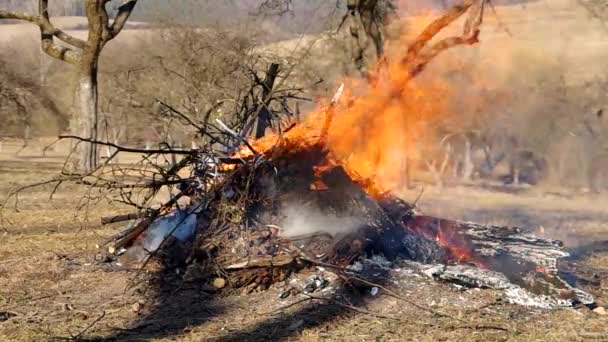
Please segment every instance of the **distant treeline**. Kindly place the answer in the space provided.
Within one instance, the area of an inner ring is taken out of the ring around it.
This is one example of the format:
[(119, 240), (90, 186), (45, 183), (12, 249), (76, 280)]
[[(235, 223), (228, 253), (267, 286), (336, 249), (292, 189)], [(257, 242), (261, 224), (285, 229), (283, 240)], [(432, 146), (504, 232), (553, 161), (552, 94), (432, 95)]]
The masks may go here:
[[(49, 11), (52, 16), (80, 16), (84, 14), (84, 1), (80, 0), (49, 0)], [(15, 11), (20, 11), (37, 13), (38, 9), (38, 0), (0, 0), (0, 8)]]
[[(265, 0), (141, 0), (134, 14), (135, 20), (159, 22), (177, 22), (189, 24), (209, 24), (213, 25), (222, 24), (228, 25), (249, 20), (252, 15), (272, 15), (272, 13), (261, 13), (257, 10)], [(336, 14), (341, 15), (346, 7), (347, 0), (283, 0), (290, 3), (289, 12), (284, 14), (284, 18), (278, 24), (282, 30), (299, 31), (305, 27), (309, 29), (311, 17), (322, 18)], [(440, 10), (460, 2), (463, 0), (393, 0), (399, 8), (400, 15), (417, 14), (431, 10)], [(84, 15), (84, 0), (49, 0), (50, 12), (51, 16), (79, 16)], [(38, 0), (0, 0), (0, 8), (16, 11), (38, 12)], [(497, 5), (514, 4), (529, 2), (534, 0), (493, 0), (493, 4)], [(116, 0), (109, 3), (115, 8), (119, 5), (120, 1)]]

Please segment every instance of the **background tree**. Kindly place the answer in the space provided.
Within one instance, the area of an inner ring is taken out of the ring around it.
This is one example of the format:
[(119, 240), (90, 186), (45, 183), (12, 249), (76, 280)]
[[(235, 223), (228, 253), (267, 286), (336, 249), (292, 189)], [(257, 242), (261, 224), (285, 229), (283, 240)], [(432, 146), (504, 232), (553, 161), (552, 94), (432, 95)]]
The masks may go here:
[(356, 68), (364, 74), (367, 74), (367, 67), (384, 54), (385, 35), (384, 31), (390, 16), (396, 12), (396, 6), (392, 0), (347, 0), (347, 12), (343, 18), (340, 28), (347, 30), (348, 36), (353, 62)]
[[(335, 9), (341, 8), (346, 4), (346, 13), (342, 16), (342, 20), (338, 27), (338, 31), (344, 31), (346, 42), (349, 48), (354, 67), (364, 75), (367, 73), (367, 67), (371, 64), (384, 53), (385, 36), (385, 29), (391, 16), (396, 14), (397, 6), (394, 0), (335, 0)], [(295, 4), (293, 0), (265, 0), (260, 3), (256, 12), (257, 16), (261, 14), (268, 16), (281, 16), (289, 14), (293, 15), (295, 10)]]
[[(88, 21), (88, 37), (85, 41), (75, 37), (55, 27), (49, 19), (49, 0), (38, 0), (38, 14), (23, 12), (0, 10), (0, 19), (11, 19), (27, 21), (36, 25), (40, 28), (41, 38), (41, 48), (45, 53), (54, 58), (76, 66), (78, 78), (78, 83), (75, 91), (71, 130), (80, 137), (92, 140), (97, 140), (99, 119), (98, 110), (98, 68), (99, 58), (105, 45), (122, 31), (138, 0), (130, 0), (122, 2), (115, 17), (112, 21), (106, 7), (112, 0), (84, 0), (84, 12)], [(98, 152), (95, 144), (80, 141), (76, 146), (72, 164), (72, 170), (85, 173), (96, 169), (98, 158)], [(56, 43), (55, 38), (61, 40), (63, 44)]]

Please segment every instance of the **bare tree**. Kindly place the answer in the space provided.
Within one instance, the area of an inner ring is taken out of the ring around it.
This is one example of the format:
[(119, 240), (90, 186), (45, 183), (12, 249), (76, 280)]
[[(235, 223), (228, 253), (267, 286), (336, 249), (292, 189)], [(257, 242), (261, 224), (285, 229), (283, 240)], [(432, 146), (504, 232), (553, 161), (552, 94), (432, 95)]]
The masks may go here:
[(388, 21), (389, 16), (395, 12), (396, 7), (392, 0), (347, 0), (347, 12), (343, 18), (340, 28), (344, 27), (348, 31), (352, 57), (355, 65), (361, 72), (366, 73), (366, 68), (374, 60), (382, 56), (384, 52), (384, 28)]
[[(338, 27), (338, 31), (345, 31), (345, 39), (351, 54), (352, 61), (356, 69), (366, 76), (367, 69), (373, 62), (384, 54), (385, 36), (385, 27), (388, 23), (391, 16), (396, 14), (397, 5), (395, 0), (335, 0), (335, 8), (340, 8), (345, 2), (347, 10), (343, 16), (341, 22)], [(294, 15), (294, 9), (295, 5), (293, 0), (263, 0), (253, 14), (265, 16), (282, 16), (288, 14)]]
[[(95, 141), (98, 137), (98, 99), (97, 82), (99, 57), (105, 45), (122, 31), (138, 0), (125, 0), (120, 4), (116, 17), (111, 21), (106, 7), (111, 0), (84, 0), (85, 12), (88, 22), (88, 40), (81, 40), (57, 28), (51, 23), (48, 10), (49, 6), (49, 0), (38, 0), (38, 14), (0, 10), (0, 19), (11, 19), (27, 21), (36, 25), (40, 28), (41, 38), (41, 48), (45, 53), (54, 58), (76, 66), (78, 75), (78, 83), (75, 91), (74, 110), (71, 130), (83, 138)], [(76, 152), (72, 161), (72, 168), (76, 171), (87, 173), (97, 167), (98, 157), (97, 145), (89, 142), (79, 142), (76, 147)], [(56, 43), (55, 38), (59, 39), (63, 44)]]

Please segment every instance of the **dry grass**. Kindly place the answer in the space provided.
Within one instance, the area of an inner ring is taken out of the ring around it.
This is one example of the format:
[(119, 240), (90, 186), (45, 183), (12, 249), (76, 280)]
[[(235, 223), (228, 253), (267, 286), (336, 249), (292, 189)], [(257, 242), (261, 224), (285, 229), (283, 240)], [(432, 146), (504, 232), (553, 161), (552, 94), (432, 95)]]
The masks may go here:
[[(492, 325), (508, 328), (507, 332), (472, 327), (453, 320), (431, 316), (399, 300), (387, 296), (367, 297), (358, 308), (397, 318), (392, 320), (349, 311), (334, 305), (320, 303), (312, 310), (302, 305), (280, 310), (290, 302), (276, 299), (282, 290), (279, 285), (267, 292), (216, 298), (200, 291), (196, 284), (188, 284), (177, 292), (175, 283), (152, 288), (147, 293), (142, 286), (127, 290), (135, 272), (117, 269), (95, 262), (96, 244), (116, 231), (120, 227), (102, 227), (97, 224), (99, 216), (121, 209), (101, 202), (92, 210), (89, 225), (84, 229), (73, 215), (78, 187), (61, 188), (53, 203), (48, 200), (49, 188), (29, 190), (21, 196), (20, 212), (5, 211), (5, 222), (0, 230), (0, 309), (19, 315), (0, 323), (0, 339), (20, 341), (41, 340), (77, 335), (104, 314), (83, 336), (100, 339), (112, 337), (118, 340), (172, 340), (197, 341), (209, 339), (225, 341), (288, 339), (305, 341), (332, 340), (366, 341), (372, 339), (391, 341), (413, 340), (426, 341), (449, 340), (477, 341), (494, 340), (545, 340), (552, 341), (577, 340), (587, 337), (598, 339), (608, 336), (607, 318), (596, 315), (587, 309), (546, 312), (510, 305), (500, 301), (500, 293), (487, 290), (458, 291), (448, 285), (398, 272), (390, 276), (389, 286), (402, 296), (466, 320), (468, 325)], [(529, 222), (564, 222), (580, 238), (606, 239), (605, 209), (593, 205), (598, 199), (579, 197), (567, 199), (530, 193), (508, 194), (471, 187), (445, 190), (440, 193), (428, 190), (419, 204), (427, 210), (461, 218), (482, 218), (478, 212), (492, 212), (496, 220), (506, 219), (508, 223)], [(12, 155), (17, 145), (5, 143), (0, 158), (0, 188), (14, 186), (16, 182), (30, 182), (52, 176), (59, 167), (60, 150), (46, 158), (39, 157), (35, 147), (24, 151), (24, 158)], [(582, 261), (588, 268), (604, 271), (608, 256), (606, 251), (599, 250), (586, 255)], [(607, 288), (593, 290), (601, 300), (608, 300)], [(587, 225), (576, 224), (581, 217), (588, 221)], [(142, 309), (135, 313), (134, 305)], [(591, 230), (592, 222), (598, 226)], [(546, 232), (552, 227), (547, 223)]]
[[(95, 262), (96, 244), (116, 232), (120, 226), (99, 226), (99, 217), (126, 209), (100, 201), (90, 212), (86, 223), (81, 214), (73, 215), (83, 189), (67, 185), (58, 191), (53, 202), (49, 200), (49, 187), (28, 190), (20, 196), (20, 212), (5, 209), (0, 234), (0, 312), (7, 311), (18, 315), (0, 323), (0, 340), (15, 341), (49, 340), (55, 337), (71, 337), (89, 327), (83, 337), (124, 340), (172, 340), (197, 341), (212, 339), (221, 341), (266, 340), (398, 341), (409, 340), (426, 341), (449, 340), (475, 341), (498, 340), (518, 341), (541, 340), (555, 341), (591, 339), (608, 340), (607, 318), (596, 315), (587, 309), (544, 312), (497, 302), (501, 294), (491, 291), (458, 291), (447, 285), (416, 277), (394, 274), (390, 286), (401, 295), (479, 325), (495, 325), (508, 328), (507, 332), (460, 326), (458, 322), (430, 316), (403, 302), (386, 296), (368, 297), (359, 308), (399, 318), (391, 320), (353, 312), (331, 305), (319, 305), (312, 310), (299, 305), (270, 315), (288, 303), (277, 300), (280, 288), (246, 296), (211, 297), (193, 283), (175, 292), (176, 284), (153, 286), (147, 294), (144, 287), (127, 288), (135, 273)], [(564, 65), (568, 82), (573, 84), (605, 70), (607, 38), (572, 0), (550, 0), (519, 6), (499, 9), (500, 20), (514, 33), (509, 37), (493, 15), (489, 15), (482, 36), (483, 44), (465, 52), (461, 48), (448, 54), (478, 54), (482, 72), (500, 81), (513, 74), (522, 55), (529, 56), (528, 64)], [(498, 224), (526, 226), (547, 236), (564, 240), (568, 246), (581, 252), (581, 266), (605, 275), (608, 253), (599, 242), (608, 240), (608, 212), (605, 195), (585, 195), (533, 190), (513, 194), (475, 186), (434, 191), (428, 188), (418, 204), (427, 212), (454, 218)], [(17, 142), (4, 143), (0, 156), (0, 201), (15, 185), (42, 180), (55, 175), (64, 157), (64, 146), (42, 158), (39, 145), (28, 148), (16, 158)], [(37, 53), (35, 28), (3, 24), (0, 28), (0, 44), (31, 38), (31, 54)], [(153, 35), (154, 31), (128, 30), (117, 39), (125, 46), (136, 46)], [(282, 46), (273, 45), (271, 50), (279, 55), (289, 53), (296, 44), (292, 41)], [(590, 289), (602, 302), (608, 302), (608, 287)], [(454, 67), (439, 60), (428, 71), (435, 72)], [(408, 22), (411, 28), (419, 27), (426, 18)], [(404, 192), (406, 199), (415, 199), (419, 191)], [(79, 23), (66, 21), (63, 27), (72, 28)], [(556, 32), (567, 41), (567, 46), (555, 38)], [(143, 303), (141, 310), (133, 310), (135, 303)]]

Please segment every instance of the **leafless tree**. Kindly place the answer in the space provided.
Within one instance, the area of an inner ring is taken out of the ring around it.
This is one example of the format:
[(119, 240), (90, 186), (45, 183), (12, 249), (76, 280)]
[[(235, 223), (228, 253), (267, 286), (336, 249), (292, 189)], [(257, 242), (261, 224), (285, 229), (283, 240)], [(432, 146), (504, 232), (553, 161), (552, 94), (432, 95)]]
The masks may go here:
[[(364, 74), (367, 74), (367, 67), (372, 64), (378, 58), (382, 56), (384, 52), (385, 36), (385, 27), (391, 16), (396, 14), (396, 5), (394, 0), (335, 0), (336, 8), (346, 3), (347, 12), (343, 16), (341, 22), (338, 27), (338, 31), (344, 31), (354, 67)], [(280, 16), (288, 14), (293, 14), (294, 8), (293, 0), (264, 0), (258, 7), (255, 15), (272, 16)]]
[(384, 30), (390, 16), (395, 13), (396, 6), (392, 0), (347, 0), (347, 12), (344, 16), (339, 29), (347, 29), (353, 62), (358, 70), (365, 74), (368, 66), (376, 59), (382, 56), (384, 52), (385, 37)]
[[(85, 12), (88, 22), (88, 40), (81, 40), (55, 27), (49, 19), (49, 0), (38, 0), (38, 14), (0, 10), (0, 19), (11, 19), (31, 22), (40, 28), (41, 38), (41, 48), (45, 53), (54, 58), (76, 66), (78, 75), (78, 84), (75, 93), (72, 132), (82, 137), (94, 141), (98, 139), (98, 94), (97, 87), (98, 65), (99, 59), (104, 46), (121, 32), (137, 3), (137, 0), (127, 0), (122, 2), (115, 17), (112, 21), (106, 7), (112, 0), (84, 0)], [(84, 141), (76, 144), (76, 151), (73, 155), (72, 166), (75, 171), (86, 173), (94, 169), (98, 161), (98, 152), (95, 144)], [(55, 38), (59, 39), (63, 44), (56, 42)]]

